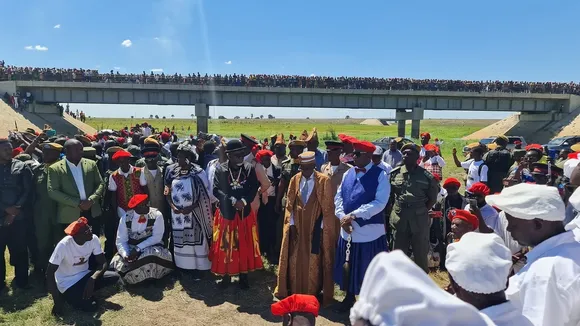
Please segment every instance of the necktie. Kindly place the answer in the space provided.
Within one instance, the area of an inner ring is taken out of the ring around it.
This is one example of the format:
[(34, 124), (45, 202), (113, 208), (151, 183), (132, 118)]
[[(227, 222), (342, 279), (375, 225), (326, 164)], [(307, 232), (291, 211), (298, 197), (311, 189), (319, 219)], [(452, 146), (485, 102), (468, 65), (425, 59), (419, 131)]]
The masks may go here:
[(306, 204), (308, 192), (309, 189), (308, 186), (308, 180), (310, 179), (305, 179), (306, 182), (305, 183), (301, 191), (301, 196), (304, 204), (305, 202)]
[(357, 173), (362, 172), (362, 173), (366, 173), (366, 168), (357, 168), (359, 167), (355, 168), (355, 172)]

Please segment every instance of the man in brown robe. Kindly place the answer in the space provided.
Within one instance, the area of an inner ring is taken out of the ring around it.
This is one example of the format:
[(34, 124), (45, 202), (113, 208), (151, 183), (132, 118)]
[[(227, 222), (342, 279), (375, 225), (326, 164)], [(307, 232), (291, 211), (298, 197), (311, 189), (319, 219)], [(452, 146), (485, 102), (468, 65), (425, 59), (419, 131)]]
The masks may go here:
[(335, 249), (337, 240), (336, 219), (334, 212), (334, 200), (330, 178), (320, 173), (315, 171), (315, 152), (305, 152), (299, 155), (301, 172), (297, 173), (290, 181), (287, 196), (282, 243), (278, 273), (277, 286), (274, 293), (277, 298), (284, 298), (291, 294), (302, 294), (317, 295), (323, 290), (323, 304), (327, 305), (333, 302), (334, 287), (332, 275), (333, 271)]
[[(331, 195), (332, 195), (333, 200), (342, 181), (344, 173), (346, 173), (352, 166), (348, 164), (341, 162), (340, 156), (343, 152), (344, 144), (339, 141), (326, 141), (325, 144), (328, 158), (328, 162), (321, 166), (321, 173), (329, 177), (331, 181), (332, 191)], [(340, 230), (340, 219), (335, 219), (337, 238)]]

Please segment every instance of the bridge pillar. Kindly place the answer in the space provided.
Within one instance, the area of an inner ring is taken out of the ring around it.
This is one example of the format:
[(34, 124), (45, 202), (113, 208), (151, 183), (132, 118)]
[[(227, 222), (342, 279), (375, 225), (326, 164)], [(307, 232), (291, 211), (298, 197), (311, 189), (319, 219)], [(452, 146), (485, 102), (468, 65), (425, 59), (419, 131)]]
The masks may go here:
[(209, 126), (208, 125), (209, 111), (209, 107), (204, 103), (196, 103), (195, 106), (195, 114), (197, 122), (197, 133), (201, 132), (208, 133)]
[(397, 122), (397, 136), (400, 137), (405, 137), (405, 132), (407, 113), (405, 109), (397, 109), (395, 118)]
[(424, 116), (424, 109), (417, 107), (416, 107), (412, 109), (412, 113), (413, 119), (412, 117), (411, 132), (411, 138), (416, 139), (420, 138), (420, 123)]

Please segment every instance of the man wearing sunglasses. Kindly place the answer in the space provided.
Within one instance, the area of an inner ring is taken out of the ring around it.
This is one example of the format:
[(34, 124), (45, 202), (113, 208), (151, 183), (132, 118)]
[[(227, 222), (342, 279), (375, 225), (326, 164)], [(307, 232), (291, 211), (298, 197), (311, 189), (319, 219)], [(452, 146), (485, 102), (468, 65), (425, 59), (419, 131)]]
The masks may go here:
[(355, 295), (359, 294), (367, 267), (375, 256), (381, 252), (388, 250), (387, 239), (384, 224), (384, 209), (389, 199), (391, 186), (386, 172), (372, 162), (372, 156), (376, 148), (372, 143), (365, 141), (357, 141), (353, 143), (354, 149), (353, 153), (355, 168), (349, 169), (345, 174), (335, 197), (335, 214), (340, 221), (341, 229), (337, 247), (334, 269), (334, 280), (347, 295), (337, 310), (342, 313), (349, 310), (355, 302)]

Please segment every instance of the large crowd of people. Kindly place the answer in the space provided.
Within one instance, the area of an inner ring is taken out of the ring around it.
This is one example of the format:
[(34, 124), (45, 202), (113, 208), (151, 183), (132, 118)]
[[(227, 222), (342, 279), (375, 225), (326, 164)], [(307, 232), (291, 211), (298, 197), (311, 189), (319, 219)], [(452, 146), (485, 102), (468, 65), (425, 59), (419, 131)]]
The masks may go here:
[(357, 77), (304, 76), (294, 75), (262, 74), (216, 74), (212, 75), (196, 73), (180, 74), (170, 74), (149, 72), (135, 73), (120, 73), (119, 71), (101, 72), (95, 69), (20, 67), (2, 64), (0, 68), (0, 81), (13, 80), (36, 81), (98, 82), (118, 83), (163, 84), (263, 87), (346, 89), (399, 90), (436, 91), (485, 92), (530, 93), (574, 94), (580, 95), (580, 84), (572, 82), (567, 83), (561, 82), (494, 81), (480, 81), (433, 79)]
[[(465, 181), (445, 177), (447, 163), (441, 155), (440, 142), (432, 143), (430, 133), (421, 133), (421, 144), (399, 145), (395, 139), (384, 149), (344, 133), (321, 148), (316, 129), (286, 138), (281, 132), (259, 140), (245, 133), (234, 139), (202, 133), (182, 139), (172, 132), (144, 123), (122, 129), (66, 138), (48, 125), (42, 130), (11, 131), (8, 138), (0, 139), (0, 203), (1, 207), (0, 246), (9, 248), (10, 262), (15, 268), (14, 286), (28, 288), (29, 260), (35, 268), (33, 274), (44, 279), (54, 301), (53, 314), (62, 315), (65, 303), (82, 311), (94, 311), (99, 306), (93, 292), (122, 282), (136, 287), (144, 281), (161, 279), (172, 273), (200, 278), (211, 271), (221, 290), (232, 286), (232, 276), (239, 276), (239, 290), (253, 290), (248, 274), (264, 267), (263, 258), (279, 267), (274, 295), (281, 300), (271, 307), (289, 325), (314, 325), (319, 306), (333, 306), (338, 313), (349, 313), (352, 325), (577, 325), (580, 321), (580, 228), (580, 169), (579, 148), (561, 152), (558, 158), (545, 157), (542, 146), (534, 144), (508, 151), (508, 137), (498, 136), (491, 145), (473, 144), (463, 159), (454, 148), (452, 162), (466, 171)], [(426, 275), (433, 270), (448, 271), (450, 284), (441, 289)], [(335, 284), (347, 294), (342, 302), (334, 304)], [(5, 262), (0, 260), (0, 287), (5, 289)]]

